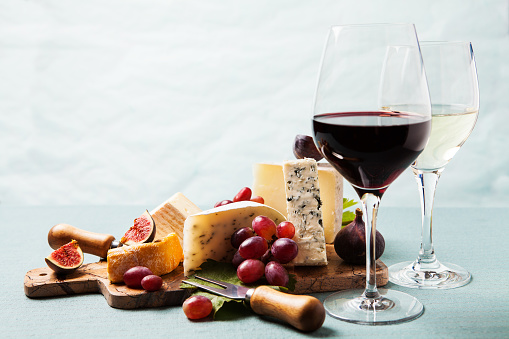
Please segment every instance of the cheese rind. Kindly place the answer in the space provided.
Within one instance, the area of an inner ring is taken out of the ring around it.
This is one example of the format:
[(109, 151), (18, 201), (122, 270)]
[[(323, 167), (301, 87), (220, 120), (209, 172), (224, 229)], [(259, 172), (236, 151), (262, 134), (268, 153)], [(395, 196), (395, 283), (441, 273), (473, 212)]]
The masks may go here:
[(248, 201), (242, 201), (214, 208), (188, 217), (185, 222), (184, 227), (184, 240), (183, 244), (184, 252), (184, 274), (188, 276), (198, 269), (202, 263), (209, 259), (211, 259), (222, 262), (229, 262), (232, 260), (236, 250), (231, 244), (231, 235), (238, 229), (252, 226), (252, 221), (256, 216), (263, 215), (268, 217), (278, 224), (286, 219), (285, 216), (272, 207), (254, 202)]
[(321, 204), (317, 164), (314, 159), (301, 159), (293, 161), (288, 161), (283, 163), (283, 172), (284, 176), (287, 201), (287, 220), (293, 223), (295, 227), (295, 234), (294, 239), (298, 246), (298, 253), (292, 263), (297, 266), (320, 266), (327, 265), (326, 246), (322, 220)]
[(163, 238), (170, 233), (176, 233), (181, 244), (183, 243), (183, 229), (186, 218), (191, 215), (201, 212), (201, 209), (199, 208), (191, 201), (181, 193), (178, 192), (153, 210), (150, 214), (154, 220), (156, 227), (155, 241)]
[[(324, 232), (326, 243), (333, 243), (337, 233), (341, 229), (343, 209), (343, 178), (329, 163), (317, 163), (318, 169), (318, 178), (320, 190), (322, 217), (324, 228)], [(252, 187), (253, 195), (258, 195), (264, 198), (264, 203), (276, 209), (286, 216), (287, 208), (285, 187), (282, 164), (270, 163), (257, 163), (253, 165), (253, 173), (254, 179)]]
[(149, 268), (153, 274), (160, 276), (171, 272), (179, 265), (183, 258), (183, 251), (176, 233), (171, 233), (160, 241), (130, 246), (124, 246), (109, 250), (107, 256), (107, 275), (109, 280), (113, 283), (118, 283), (123, 281), (123, 274), (129, 269), (136, 266), (144, 266)]

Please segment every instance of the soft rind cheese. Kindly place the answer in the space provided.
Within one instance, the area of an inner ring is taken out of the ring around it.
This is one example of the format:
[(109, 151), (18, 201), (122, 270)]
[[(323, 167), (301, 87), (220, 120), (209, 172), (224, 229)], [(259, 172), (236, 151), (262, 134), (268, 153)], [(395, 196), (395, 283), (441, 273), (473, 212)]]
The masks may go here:
[(186, 218), (191, 215), (201, 212), (201, 209), (199, 208), (183, 194), (177, 191), (174, 195), (150, 212), (151, 215), (154, 220), (156, 227), (155, 241), (163, 238), (170, 233), (176, 233), (181, 244), (183, 243), (183, 229)]
[(298, 160), (283, 162), (283, 172), (284, 176), (287, 201), (287, 220), (293, 223), (295, 227), (295, 234), (294, 239), (298, 246), (298, 253), (296, 257), (292, 262), (295, 266), (318, 266), (327, 265), (326, 247), (322, 219), (321, 204), (317, 164), (314, 159), (300, 159)]
[(183, 258), (183, 251), (177, 236), (174, 232), (159, 241), (130, 246), (124, 246), (109, 250), (107, 254), (107, 275), (109, 280), (113, 283), (118, 283), (123, 281), (123, 274), (129, 269), (136, 266), (144, 266), (149, 268), (153, 274), (160, 276), (171, 272), (179, 265)]
[(209, 259), (221, 262), (231, 262), (236, 251), (231, 244), (231, 236), (238, 229), (252, 226), (252, 221), (256, 216), (263, 215), (268, 217), (278, 224), (286, 219), (280, 212), (269, 206), (249, 201), (242, 201), (207, 210), (202, 212), (188, 217), (185, 222), (184, 227), (184, 237), (183, 241), (184, 255), (184, 274), (188, 276), (195, 272), (200, 266), (204, 262)]
[[(322, 202), (321, 210), (326, 243), (333, 243), (337, 233), (341, 229), (343, 209), (343, 177), (329, 163), (317, 163), (320, 192), (320, 198)], [(287, 212), (286, 193), (282, 165), (281, 163), (257, 163), (253, 165), (253, 174), (254, 178), (252, 187), (253, 195), (257, 195), (264, 198), (264, 203), (276, 209), (286, 216)]]

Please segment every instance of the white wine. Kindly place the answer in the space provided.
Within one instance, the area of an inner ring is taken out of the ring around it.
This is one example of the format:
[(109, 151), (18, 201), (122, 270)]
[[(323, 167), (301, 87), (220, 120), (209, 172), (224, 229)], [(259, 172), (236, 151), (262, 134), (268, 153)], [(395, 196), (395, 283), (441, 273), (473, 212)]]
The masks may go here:
[(434, 170), (442, 168), (451, 160), (466, 140), (473, 129), (477, 119), (478, 111), (474, 110), (463, 109), (453, 105), (432, 105), (432, 126), (430, 138), (428, 143), (424, 150), (412, 165), (413, 168), (420, 170)]

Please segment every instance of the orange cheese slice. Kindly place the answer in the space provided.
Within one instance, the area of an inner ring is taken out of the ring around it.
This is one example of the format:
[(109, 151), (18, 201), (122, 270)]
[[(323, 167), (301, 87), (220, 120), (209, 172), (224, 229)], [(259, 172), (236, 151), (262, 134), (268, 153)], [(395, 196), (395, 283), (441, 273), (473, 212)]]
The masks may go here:
[(107, 271), (108, 279), (113, 283), (123, 282), (123, 274), (129, 269), (136, 266), (144, 266), (149, 268), (153, 274), (160, 276), (168, 273), (174, 270), (180, 263), (183, 259), (183, 251), (178, 237), (176, 233), (171, 233), (160, 241), (131, 246), (124, 246), (109, 250), (107, 256)]

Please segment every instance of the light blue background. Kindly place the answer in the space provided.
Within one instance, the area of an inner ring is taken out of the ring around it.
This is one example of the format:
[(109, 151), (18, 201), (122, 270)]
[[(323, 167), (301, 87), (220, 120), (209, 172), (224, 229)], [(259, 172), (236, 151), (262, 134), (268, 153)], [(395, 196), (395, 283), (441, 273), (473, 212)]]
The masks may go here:
[[(508, 132), (509, 120), (509, 0), (357, 1), (204, 1), (130, 1), (120, 0), (58, 1), (2, 1), (0, 8), (0, 203), (8, 205), (22, 204), (39, 205), (143, 205), (150, 209), (180, 190), (202, 208), (208, 208), (216, 201), (232, 197), (239, 189), (252, 183), (252, 163), (292, 159), (292, 145), (294, 134), (311, 134), (310, 117), (319, 64), (328, 27), (335, 24), (382, 22), (415, 22), (420, 40), (467, 40), (472, 42), (476, 56), (481, 94), (480, 116), (473, 134), (444, 172), (438, 187), (436, 206), (509, 206)], [(387, 192), (381, 206), (418, 206), (419, 202), (415, 181), (408, 170)], [(348, 186), (346, 196), (357, 197)]]

